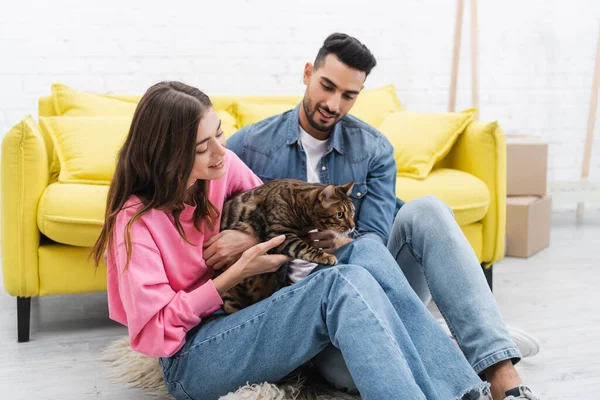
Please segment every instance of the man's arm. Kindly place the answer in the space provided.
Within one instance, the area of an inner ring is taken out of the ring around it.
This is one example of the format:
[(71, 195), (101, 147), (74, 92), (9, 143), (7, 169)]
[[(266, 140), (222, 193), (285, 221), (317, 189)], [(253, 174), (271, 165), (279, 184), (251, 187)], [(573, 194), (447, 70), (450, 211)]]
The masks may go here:
[(385, 139), (382, 139), (378, 153), (370, 163), (367, 178), (367, 187), (368, 193), (363, 199), (357, 221), (357, 233), (356, 238), (365, 238), (367, 237), (379, 240), (387, 245), (391, 231), (395, 215), (396, 203), (396, 182), (397, 168), (394, 156), (393, 146)]

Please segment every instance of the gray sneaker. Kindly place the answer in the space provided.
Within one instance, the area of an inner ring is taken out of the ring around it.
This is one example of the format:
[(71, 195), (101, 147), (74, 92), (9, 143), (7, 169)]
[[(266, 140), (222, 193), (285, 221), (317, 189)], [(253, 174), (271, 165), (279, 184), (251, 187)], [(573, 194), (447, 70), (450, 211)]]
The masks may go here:
[[(538, 341), (534, 337), (528, 333), (520, 329), (508, 326), (507, 329), (511, 337), (513, 342), (519, 350), (523, 358), (532, 357), (536, 355), (539, 352), (540, 348)], [(446, 332), (446, 333), (452, 337), (451, 333), (448, 327), (443, 318), (437, 318), (437, 321)]]
[(515, 400), (519, 399), (534, 400), (539, 400), (538, 397), (534, 396), (531, 390), (526, 386), (522, 385), (520, 386), (505, 392), (506, 396), (503, 400)]
[(540, 348), (538, 341), (532, 336), (528, 333), (522, 330), (509, 326), (507, 328), (510, 335), (513, 341), (518, 348), (523, 358), (532, 357), (536, 355), (539, 352)]

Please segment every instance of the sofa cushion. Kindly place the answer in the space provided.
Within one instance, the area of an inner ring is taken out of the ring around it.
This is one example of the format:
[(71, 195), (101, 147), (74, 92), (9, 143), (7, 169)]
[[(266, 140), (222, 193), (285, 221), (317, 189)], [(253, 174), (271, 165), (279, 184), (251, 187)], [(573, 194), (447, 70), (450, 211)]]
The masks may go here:
[(451, 207), (459, 225), (464, 226), (482, 220), (487, 213), (490, 202), (490, 193), (485, 183), (473, 175), (462, 171), (451, 169), (436, 169), (426, 179), (420, 180), (403, 177), (397, 177), (396, 186), (397, 197), (406, 202), (427, 195), (435, 195)]
[[(125, 116), (132, 117), (142, 96), (134, 95), (115, 96), (79, 91), (64, 85), (56, 83), (52, 85), (52, 98), (57, 116)], [(215, 105), (215, 109), (222, 121), (223, 129), (227, 137), (230, 136), (237, 130), (235, 118), (225, 110), (217, 109)]]
[(477, 110), (473, 108), (461, 112), (447, 113), (396, 112), (387, 116), (379, 129), (390, 141), (393, 146), (398, 170), (398, 175), (411, 178), (422, 179), (426, 178), (434, 165), (448, 154), (458, 137), (473, 120), (476, 114)]
[(241, 101), (230, 105), (227, 110), (230, 114), (234, 116), (238, 127), (241, 128), (258, 122), (269, 117), (280, 114), (288, 110), (295, 108), (297, 104), (288, 104), (284, 103), (270, 104), (263, 104)]
[(79, 91), (62, 84), (56, 83), (52, 85), (52, 94), (55, 111), (58, 116), (86, 116), (103, 115), (132, 116), (141, 97), (133, 97), (127, 100), (100, 94)]
[[(52, 85), (52, 98), (57, 116), (123, 116), (132, 117), (142, 96), (140, 95), (130, 95), (118, 96), (108, 95), (79, 91), (62, 84), (56, 83)], [(225, 110), (220, 110), (215, 108), (218, 115), (222, 122), (222, 127), (226, 137), (230, 136), (238, 130), (237, 124), (235, 118)]]
[(282, 104), (291, 105), (291, 108), (299, 104), (304, 96), (300, 95), (275, 95), (271, 94), (267, 95), (230, 95), (216, 94), (214, 95), (208, 94), (216, 111), (232, 109), (230, 107), (236, 103), (267, 104)]
[[(115, 96), (84, 92), (56, 83), (52, 87), (52, 98), (57, 116), (70, 117), (128, 117), (130, 123), (141, 96)], [(76, 180), (82, 182), (99, 181), (106, 184), (112, 177), (113, 168), (107, 170), (105, 166), (98, 165), (99, 158), (86, 163), (86, 167), (96, 169), (100, 168), (103, 172), (102, 179), (77, 176), (73, 176), (71, 171), (65, 171), (64, 156), (68, 156), (63, 153), (63, 160), (59, 160), (60, 149), (55, 146), (50, 169), (51, 175), (59, 175), (60, 183), (72, 182)], [(235, 118), (225, 110), (217, 110), (217, 114), (221, 120), (221, 127), (226, 137), (233, 135), (238, 129)], [(104, 161), (114, 162), (118, 148), (103, 149), (100, 145), (101, 153)], [(47, 127), (52, 129), (55, 124), (66, 124), (62, 122), (54, 122)], [(77, 147), (81, 147), (87, 143), (78, 141)], [(78, 134), (89, 134), (92, 132), (82, 132)], [(109, 170), (109, 177), (105, 175)], [(41, 120), (49, 117), (40, 117)], [(106, 153), (112, 151), (111, 155)], [(87, 172), (82, 171), (87, 176)], [(111, 140), (110, 144), (114, 144)]]
[(61, 183), (86, 183), (109, 184), (114, 173), (117, 154), (127, 136), (131, 123), (131, 117), (100, 116), (84, 117), (40, 117), (41, 127), (50, 135), (54, 143), (54, 147), (60, 164), (60, 172), (57, 180)]
[(396, 93), (395, 85), (391, 84), (381, 87), (362, 91), (358, 96), (354, 105), (350, 111), (349, 114), (354, 116), (374, 127), (379, 128), (388, 115), (396, 112), (403, 111), (402, 107)]
[(59, 243), (76, 246), (91, 247), (97, 239), (102, 228), (109, 185), (68, 184), (53, 183), (46, 188), (39, 202), (37, 220), (39, 230), (47, 237)]

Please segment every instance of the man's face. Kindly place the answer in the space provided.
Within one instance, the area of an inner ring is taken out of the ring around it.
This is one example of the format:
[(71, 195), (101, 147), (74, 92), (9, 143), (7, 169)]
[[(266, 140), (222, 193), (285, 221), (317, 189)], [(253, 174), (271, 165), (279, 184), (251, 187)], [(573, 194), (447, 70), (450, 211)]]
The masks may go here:
[(304, 73), (304, 82), (307, 86), (303, 102), (303, 108), (309, 123), (312, 128), (320, 132), (329, 132), (337, 122), (347, 114), (354, 104), (359, 93), (362, 89), (366, 76), (365, 72), (351, 68), (340, 61), (334, 54), (328, 54), (317, 70), (311, 63), (307, 63)]

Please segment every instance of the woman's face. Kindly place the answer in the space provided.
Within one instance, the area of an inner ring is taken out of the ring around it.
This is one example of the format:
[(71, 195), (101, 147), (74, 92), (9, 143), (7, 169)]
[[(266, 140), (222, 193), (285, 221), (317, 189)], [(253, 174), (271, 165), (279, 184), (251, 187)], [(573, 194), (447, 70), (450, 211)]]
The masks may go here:
[(225, 146), (226, 140), (223, 132), (221, 129), (221, 122), (218, 116), (211, 106), (205, 113), (201, 119), (198, 127), (195, 151), (195, 159), (188, 186), (194, 184), (196, 180), (215, 180), (224, 176), (227, 170), (227, 166), (224, 159), (225, 155)]

